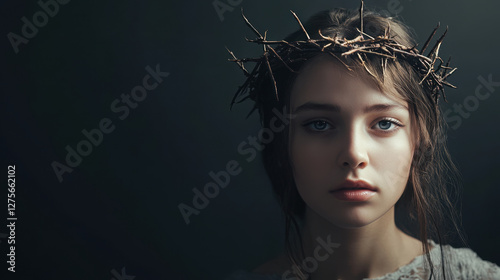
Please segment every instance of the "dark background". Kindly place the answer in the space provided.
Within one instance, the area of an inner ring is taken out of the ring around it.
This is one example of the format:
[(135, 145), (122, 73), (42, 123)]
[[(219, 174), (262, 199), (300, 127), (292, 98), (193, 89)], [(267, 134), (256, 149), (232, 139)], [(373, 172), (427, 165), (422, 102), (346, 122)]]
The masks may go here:
[[(235, 269), (251, 269), (277, 254), (283, 247), (283, 222), (259, 157), (249, 163), (236, 149), (248, 137), (257, 135), (259, 128), (257, 114), (245, 120), (251, 104), (240, 104), (229, 110), (230, 99), (244, 78), (237, 66), (229, 62), (225, 45), (241, 57), (260, 55), (262, 49), (244, 40), (255, 37), (244, 24), (239, 11), (241, 6), (259, 31), (268, 30), (268, 39), (280, 39), (298, 28), (290, 8), (304, 21), (315, 12), (332, 7), (358, 8), (359, 1), (232, 1), (235, 10), (224, 12), (220, 19), (211, 1), (71, 1), (60, 8), (27, 44), (20, 44), (17, 55), (6, 36), (10, 32), (21, 35), (23, 15), (32, 22), (33, 15), (42, 8), (34, 1), (10, 1), (1, 3), (2, 64), (1, 83), (1, 156), (3, 176), (7, 177), (7, 165), (16, 164), (16, 275), (28, 279), (116, 279), (113, 270), (120, 273), (123, 268), (136, 279), (221, 279)], [(442, 57), (453, 56), (452, 64), (459, 69), (449, 80), (460, 88), (446, 91), (449, 104), (441, 103), (444, 111), (474, 95), (480, 76), (500, 81), (498, 46), (498, 1), (454, 1), (366, 0), (366, 8), (401, 16), (415, 30), (421, 45), (438, 22), (450, 28), (441, 51)], [(500, 187), (496, 184), (499, 167), (498, 131), (500, 87), (494, 87), (491, 96), (449, 133), (451, 153), (464, 178), (463, 222), (470, 246), (482, 258), (500, 264), (499, 210)], [(202, 189), (211, 179), (208, 172), (224, 170), (230, 160), (239, 161), (242, 173), (232, 177), (229, 185), (186, 225), (178, 209), (180, 203), (192, 205), (193, 188)], [(65, 173), (60, 183), (50, 164), (55, 161), (65, 164), (66, 145), (73, 147), (86, 138), (80, 131), (95, 129), (103, 118), (111, 119), (115, 127), (71, 173)], [(110, 108), (111, 102), (141, 83), (148, 65), (153, 68), (157, 65), (170, 75), (122, 120)], [(14, 276), (6, 273), (7, 239), (2, 237), (0, 245), (1, 275)], [(1, 221), (6, 224), (6, 187), (4, 185)], [(7, 233), (6, 226), (0, 226), (0, 233)]]

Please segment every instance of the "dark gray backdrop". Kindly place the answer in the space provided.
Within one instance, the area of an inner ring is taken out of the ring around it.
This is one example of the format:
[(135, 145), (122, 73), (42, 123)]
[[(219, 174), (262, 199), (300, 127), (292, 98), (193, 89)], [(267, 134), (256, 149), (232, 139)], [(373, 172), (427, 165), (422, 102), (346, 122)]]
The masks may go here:
[[(1, 159), (6, 179), (8, 164), (16, 164), (16, 271), (14, 275), (42, 279), (120, 279), (127, 275), (142, 279), (220, 279), (237, 268), (250, 269), (270, 258), (283, 248), (283, 223), (259, 157), (249, 162), (237, 150), (238, 145), (259, 131), (257, 115), (245, 120), (250, 104), (238, 105), (229, 112), (229, 103), (237, 87), (244, 79), (238, 68), (227, 60), (226, 45), (239, 56), (256, 56), (262, 50), (244, 40), (255, 37), (244, 24), (239, 11), (241, 7), (260, 31), (268, 30), (268, 38), (279, 39), (298, 28), (289, 10), (293, 10), (304, 20), (317, 11), (333, 7), (358, 8), (359, 1), (265, 1), (261, 0), (181, 1), (72, 1), (62, 4), (44, 20), (41, 6), (35, 1), (3, 1), (1, 10), (3, 42), (1, 109), (2, 115)], [(437, 23), (451, 27), (441, 51), (443, 57), (453, 56), (452, 64), (460, 69), (449, 80), (460, 88), (447, 91), (449, 104), (441, 103), (444, 111), (451, 110), (450, 151), (464, 178), (463, 222), (471, 248), (484, 259), (500, 263), (498, 228), (499, 212), (497, 208), (500, 191), (495, 179), (499, 168), (498, 132), (500, 84), (479, 88), (484, 100), (475, 97), (482, 78), (500, 82), (497, 14), (500, 4), (494, 1), (453, 1), (367, 0), (366, 8), (401, 16), (415, 31), (422, 44)], [(212, 180), (208, 173), (223, 171), (231, 160), (239, 162), (241, 173), (230, 178), (229, 184), (186, 224), (178, 209), (180, 203), (192, 205), (193, 188), (200, 189)], [(63, 173), (61, 183), (52, 166), (54, 161), (66, 165), (67, 145), (75, 150), (80, 142), (87, 139), (81, 130), (97, 129), (102, 119), (115, 129), (103, 137), (70, 173)], [(124, 101), (120, 98), (142, 84), (147, 65), (154, 69), (158, 66), (160, 71), (170, 73), (124, 116)], [(38, 30), (24, 30), (29, 37), (17, 45), (10, 42), (11, 32), (23, 37), (23, 16), (32, 24), (34, 15), (39, 25)], [(6, 273), (7, 227), (0, 226), (1, 271)], [(454, 104), (464, 106), (466, 114), (462, 116), (453, 111)], [(218, 13), (213, 3), (226, 4), (226, 11)], [(6, 213), (7, 203), (2, 203), (2, 213)]]

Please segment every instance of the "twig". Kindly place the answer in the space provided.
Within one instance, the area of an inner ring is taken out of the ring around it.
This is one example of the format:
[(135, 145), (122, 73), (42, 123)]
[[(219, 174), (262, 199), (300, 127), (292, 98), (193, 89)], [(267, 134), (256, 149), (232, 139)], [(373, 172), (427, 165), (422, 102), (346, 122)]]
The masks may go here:
[(301, 22), (297, 15), (291, 10), (290, 11), (293, 15), (299, 24), (300, 26), (307, 38), (309, 40), (311, 39), (308, 33)]
[(233, 58), (232, 62), (233, 61), (235, 61), (240, 68), (242, 69), (246, 77), (250, 76), (250, 74), (246, 69), (243, 62), (237, 59), (233, 52), (228, 49), (226, 45), (227, 52), (228, 51), (230, 53)]
[(361, 0), (360, 9), (360, 32), (361, 36), (363, 36), (364, 30), (364, 22), (363, 24), (364, 19), (362, 18), (364, 18), (363, 13), (364, 6), (364, 2), (365, 1)]
[(244, 17), (245, 22), (252, 30), (258, 37), (259, 35), (259, 38), (263, 38), (262, 36), (254, 26), (253, 28), (253, 26), (246, 17), (243, 12), (243, 8), (241, 8), (241, 12), (243, 19)]
[(424, 44), (424, 45), (421, 50), (420, 53), (424, 53), (424, 52), (428, 46), (431, 40), (437, 31), (440, 26), (440, 23), (438, 23), (436, 27), (435, 27), (433, 31)]
[[(369, 55), (377, 56), (381, 58), (382, 76), (383, 80), (387, 72), (389, 58), (394, 61), (400, 59), (407, 62), (420, 76), (420, 83), (427, 91), (436, 104), (441, 93), (447, 103), (444, 91), (445, 86), (457, 88), (445, 80), (458, 69), (449, 66), (451, 58), (445, 63), (439, 56), (440, 47), (448, 30), (448, 26), (426, 57), (424, 53), (441, 24), (438, 24), (426, 41), (420, 51), (416, 50), (416, 45), (410, 47), (398, 43), (391, 34), (391, 27), (389, 22), (382, 35), (374, 37), (364, 32), (364, 1), (362, 0), (359, 10), (360, 27), (356, 29), (360, 34), (352, 39), (337, 37), (337, 33), (333, 37), (323, 34), (321, 29), (315, 34), (317, 38), (312, 38), (295, 12), (290, 11), (297, 22), (306, 38), (305, 40), (290, 41), (282, 40), (267, 40), (267, 29), (263, 35), (254, 27), (246, 17), (241, 9), (242, 16), (247, 26), (257, 35), (256, 39), (246, 39), (247, 41), (263, 46), (263, 55), (256, 58), (243, 58), (239, 59), (226, 47), (232, 58), (228, 60), (236, 63), (242, 70), (247, 78), (244, 84), (239, 87), (231, 102), (231, 106), (249, 98), (255, 101), (260, 99), (259, 93), (265, 92), (260, 87), (265, 84), (262, 80), (269, 78), (272, 82), (276, 100), (279, 101), (278, 85), (274, 73), (282, 66), (292, 73), (298, 73), (293, 66), (297, 63), (301, 63), (318, 54), (323, 53), (329, 54), (343, 64), (350, 71), (354, 70), (340, 57), (352, 57), (358, 60), (366, 71), (374, 78), (381, 83), (380, 78), (368, 68), (366, 61)], [(250, 72), (244, 67), (246, 62), (256, 62), (254, 69)], [(237, 102), (236, 97), (248, 94)], [(440, 62), (436, 68), (436, 61)], [(253, 107), (252, 112), (257, 108)]]

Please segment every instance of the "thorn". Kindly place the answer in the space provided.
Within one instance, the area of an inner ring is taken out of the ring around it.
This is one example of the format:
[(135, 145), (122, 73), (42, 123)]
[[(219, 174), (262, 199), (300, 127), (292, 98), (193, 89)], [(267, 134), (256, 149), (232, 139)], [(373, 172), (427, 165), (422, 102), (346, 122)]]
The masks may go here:
[(263, 38), (261, 34), (258, 31), (249, 21), (246, 17), (243, 12), (243, 7), (241, 7), (241, 14), (244, 19), (246, 23), (259, 38), (261, 39)]
[(437, 26), (436, 26), (431, 34), (424, 44), (424, 45), (421, 50), (420, 53), (423, 54), (426, 49), (428, 46), (428, 45), (435, 34), (440, 26), (440, 22), (438, 22)]
[(364, 2), (365, 1), (361, 0), (360, 11), (360, 32), (362, 38), (363, 36), (364, 28), (363, 24), (364, 26), (363, 20), (364, 22), (363, 15), (364, 6)]
[(299, 24), (301, 28), (305, 34), (308, 40), (310, 40), (311, 39), (308, 33), (305, 29), (303, 25), (297, 15), (291, 10), (290, 11), (293, 15)]

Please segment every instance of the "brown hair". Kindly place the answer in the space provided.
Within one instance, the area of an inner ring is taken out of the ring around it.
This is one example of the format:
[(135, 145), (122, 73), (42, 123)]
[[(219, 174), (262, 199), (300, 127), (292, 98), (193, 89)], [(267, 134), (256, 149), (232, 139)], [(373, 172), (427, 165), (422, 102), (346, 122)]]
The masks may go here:
[[(438, 244), (444, 244), (450, 232), (458, 233), (461, 241), (466, 243), (460, 229), (460, 216), (455, 204), (459, 199), (459, 174), (446, 147), (446, 123), (441, 116), (437, 99), (433, 98), (429, 89), (421, 85), (421, 76), (409, 62), (403, 59), (388, 60), (378, 55), (366, 54), (364, 60), (347, 56), (337, 57), (347, 66), (358, 72), (367, 71), (371, 75), (363, 75), (383, 92), (405, 100), (408, 104), (415, 135), (416, 145), (408, 182), (405, 191), (396, 205), (396, 218), (398, 225), (403, 231), (420, 239), (429, 264), (432, 278), (434, 269), (430, 257), (428, 239), (437, 239)], [(299, 267), (304, 254), (301, 241), (300, 226), (304, 218), (305, 204), (298, 192), (295, 183), (289, 155), (289, 137), (288, 128), (274, 134), (274, 140), (262, 150), (262, 159), (267, 174), (272, 184), (273, 190), (285, 216), (285, 241), (287, 254), (291, 262)], [(273, 110), (289, 110), (291, 89), (298, 72), (291, 71), (281, 64), (270, 65), (274, 80), (270, 78), (263, 78), (255, 86), (258, 95), (253, 96), (263, 128), (270, 128)], [(359, 12), (343, 9), (333, 9), (315, 14), (297, 31), (283, 39), (288, 42), (306, 39), (305, 29), (312, 39), (322, 39), (318, 30), (325, 36), (343, 38), (350, 40), (358, 36), (361, 16)], [(409, 47), (416, 45), (412, 31), (399, 20), (381, 15), (371, 11), (366, 11), (361, 15), (365, 34), (374, 38), (387, 32), (396, 43)], [(308, 60), (317, 54), (304, 53), (302, 59), (298, 59), (291, 66), (296, 69), (303, 67)], [(274, 81), (280, 98), (275, 97)], [(443, 275), (445, 275), (445, 260), (443, 259)], [(396, 93), (389, 91), (392, 86), (396, 89)], [(450, 227), (444, 227), (448, 220)]]

